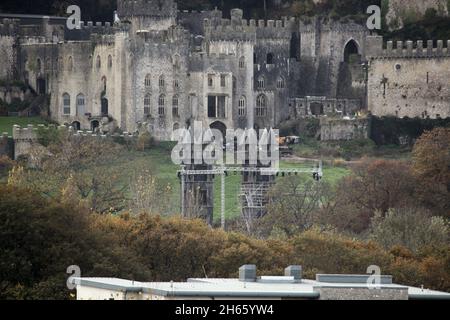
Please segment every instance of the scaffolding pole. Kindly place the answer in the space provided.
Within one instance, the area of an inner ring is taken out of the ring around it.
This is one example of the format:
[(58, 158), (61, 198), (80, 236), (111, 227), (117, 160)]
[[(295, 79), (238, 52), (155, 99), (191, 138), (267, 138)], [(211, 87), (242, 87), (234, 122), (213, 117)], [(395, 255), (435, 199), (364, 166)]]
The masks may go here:
[(221, 226), (224, 231), (225, 229), (225, 174), (221, 174)]

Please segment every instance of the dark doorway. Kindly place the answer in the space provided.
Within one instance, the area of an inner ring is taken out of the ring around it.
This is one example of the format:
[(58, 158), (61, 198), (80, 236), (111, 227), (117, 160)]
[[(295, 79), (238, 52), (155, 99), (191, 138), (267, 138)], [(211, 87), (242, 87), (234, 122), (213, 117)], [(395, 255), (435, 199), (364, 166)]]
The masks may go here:
[(349, 63), (356, 62), (355, 59), (360, 58), (359, 53), (359, 47), (355, 40), (350, 40), (346, 45), (344, 51), (344, 62), (345, 62)]
[(310, 106), (311, 114), (314, 115), (318, 116), (319, 115), (323, 115), (324, 113), (324, 108), (322, 103), (313, 102)]
[(76, 121), (72, 123), (72, 126), (75, 131), (79, 131), (81, 130), (81, 126), (80, 122)]
[(101, 115), (104, 116), (108, 116), (109, 112), (108, 107), (108, 99), (104, 98), (102, 98), (101, 101)]
[(99, 126), (100, 126), (99, 121), (95, 120), (91, 122), (91, 129), (94, 133), (95, 132), (98, 130)]
[(226, 125), (219, 121), (217, 121), (213, 123), (210, 126), (211, 129), (215, 129), (220, 131), (222, 135), (223, 139), (224, 142), (226, 138), (226, 133), (227, 129)]
[(46, 80), (42, 78), (38, 78), (37, 81), (36, 90), (39, 95), (45, 95), (46, 93)]

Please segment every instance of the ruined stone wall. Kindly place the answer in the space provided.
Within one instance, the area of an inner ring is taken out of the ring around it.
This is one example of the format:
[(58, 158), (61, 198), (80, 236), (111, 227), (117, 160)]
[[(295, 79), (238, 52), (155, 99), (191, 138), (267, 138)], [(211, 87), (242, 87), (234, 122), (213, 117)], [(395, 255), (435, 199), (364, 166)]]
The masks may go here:
[(348, 119), (325, 118), (321, 118), (320, 122), (321, 138), (322, 141), (344, 141), (362, 139), (368, 139), (370, 131), (370, 119), (366, 118), (362, 119)]
[[(31, 125), (26, 126), (28, 127), (23, 127), (16, 125), (13, 128), (13, 133), (12, 138), (14, 145), (14, 159), (17, 159), (21, 156), (28, 156), (33, 148), (33, 147), (38, 146), (42, 147), (38, 141), (39, 137), (38, 130), (49, 130), (52, 126), (37, 125), (39, 126)], [(125, 132), (122, 134), (103, 134), (103, 135), (94, 133), (91, 131), (77, 131), (72, 127), (63, 125), (56, 127), (59, 131), (67, 132), (74, 136), (96, 139), (96, 138), (123, 139), (128, 141), (132, 141), (137, 138), (137, 134), (132, 134)]]
[(433, 119), (450, 117), (450, 84), (449, 80), (450, 74), (450, 41), (444, 46), (444, 41), (438, 41), (437, 46), (433, 46), (433, 41), (428, 41), (425, 47), (422, 41), (415, 43), (409, 41), (405, 43), (399, 41), (394, 48), (393, 42), (387, 42), (387, 49), (380, 48), (371, 54), (368, 89), (368, 98), (369, 110), (375, 116), (385, 116), (429, 118)]
[(11, 137), (9, 137), (7, 133), (1, 133), (0, 136), (0, 157), (3, 156), (4, 156), (8, 157), (12, 159), (14, 156), (14, 146), (13, 141)]

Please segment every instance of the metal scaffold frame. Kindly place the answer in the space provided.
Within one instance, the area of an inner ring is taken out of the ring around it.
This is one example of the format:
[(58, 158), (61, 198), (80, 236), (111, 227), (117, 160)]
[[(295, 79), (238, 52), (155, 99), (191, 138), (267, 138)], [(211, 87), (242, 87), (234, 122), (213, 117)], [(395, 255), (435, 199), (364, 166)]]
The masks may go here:
[[(250, 167), (240, 166), (242, 167), (235, 167), (217, 166), (207, 170), (186, 170), (184, 165), (181, 170), (178, 171), (178, 174), (181, 179), (182, 201), (181, 199), (182, 209), (182, 213), (184, 216), (184, 194), (186, 181), (185, 177), (193, 175), (221, 175), (221, 225), (222, 229), (225, 229), (225, 178), (230, 173), (255, 173), (263, 175), (282, 176), (288, 175), (308, 174), (312, 174), (314, 179), (318, 181), (323, 177), (323, 166), (322, 161), (317, 161), (317, 165), (311, 168), (272, 168)], [(243, 189), (241, 187), (241, 194)]]

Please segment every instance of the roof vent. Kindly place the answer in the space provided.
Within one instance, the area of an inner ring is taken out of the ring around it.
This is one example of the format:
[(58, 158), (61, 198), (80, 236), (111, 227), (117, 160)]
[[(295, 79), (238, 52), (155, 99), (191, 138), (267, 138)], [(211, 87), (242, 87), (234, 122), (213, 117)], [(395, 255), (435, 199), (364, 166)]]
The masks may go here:
[(293, 277), (295, 281), (296, 281), (300, 282), (302, 279), (302, 266), (298, 265), (290, 265), (292, 266), (288, 266), (285, 270), (285, 276), (289, 277)]
[(245, 282), (255, 282), (256, 280), (256, 265), (244, 265), (239, 268), (239, 280)]

